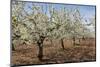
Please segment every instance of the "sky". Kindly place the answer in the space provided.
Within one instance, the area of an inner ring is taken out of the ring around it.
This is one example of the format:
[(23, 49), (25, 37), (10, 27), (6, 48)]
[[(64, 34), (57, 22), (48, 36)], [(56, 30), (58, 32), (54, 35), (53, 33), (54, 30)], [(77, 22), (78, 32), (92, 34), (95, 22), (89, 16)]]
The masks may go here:
[[(41, 6), (42, 4), (44, 13), (47, 9), (47, 15), (49, 16), (50, 15), (49, 12), (49, 8), (47, 8), (51, 5), (57, 10), (61, 9), (61, 7), (66, 7), (68, 9), (73, 9), (78, 8), (82, 17), (85, 18), (82, 20), (87, 20), (86, 23), (90, 23), (90, 19), (94, 16), (97, 16), (95, 15), (96, 13), (96, 7), (93, 5), (80, 5), (76, 4), (78, 5), (72, 4), (66, 4), (54, 3), (50, 3), (36, 2), (26, 2), (25, 9), (26, 11), (31, 12), (31, 8), (30, 10), (29, 6), (32, 7), (32, 3), (33, 4), (37, 6)], [(92, 31), (95, 29), (92, 27), (87, 27)], [(85, 21), (84, 22), (85, 24)]]
[(39, 2), (41, 3), (33, 2), (26, 2), (25, 10), (30, 11), (31, 11), (29, 7), (28, 9), (28, 6), (32, 7), (32, 3), (38, 6), (39, 4), (41, 6), (42, 4), (44, 12), (47, 10), (47, 14), (49, 15), (49, 8), (46, 8), (50, 6), (48, 5), (53, 5), (54, 8), (58, 10), (63, 6), (67, 8), (68, 9), (73, 9), (78, 8), (82, 17), (85, 17), (83, 18), (89, 20), (89, 18), (92, 18), (90, 17), (95, 16), (95, 11), (96, 13), (95, 9), (96, 7), (92, 5), (79, 5), (71, 4), (67, 4), (53, 3), (45, 3)]
[[(83, 5), (75, 4), (71, 4), (57, 3), (49, 3), (43, 2), (45, 3), (41, 2), (35, 2), (27, 1), (23, 1), (25, 2), (25, 6), (24, 7), (26, 11), (30, 13), (30, 12), (34, 11), (28, 7), (31, 7), (32, 9), (33, 4), (36, 6), (40, 6), (38, 7), (43, 6), (43, 11), (46, 12), (46, 13), (50, 18), (49, 7), (51, 5), (57, 10), (61, 10), (62, 7), (65, 7), (67, 9), (74, 9), (78, 8), (80, 13), (83, 18), (83, 23), (90, 23), (90, 19), (94, 17), (92, 16), (97, 16), (95, 15), (96, 13), (96, 6), (92, 5)], [(88, 28), (90, 28), (92, 30), (95, 28), (91, 27), (88, 26)], [(86, 19), (87, 21), (88, 22), (85, 21)], [(21, 0), (20, 2), (22, 2)]]

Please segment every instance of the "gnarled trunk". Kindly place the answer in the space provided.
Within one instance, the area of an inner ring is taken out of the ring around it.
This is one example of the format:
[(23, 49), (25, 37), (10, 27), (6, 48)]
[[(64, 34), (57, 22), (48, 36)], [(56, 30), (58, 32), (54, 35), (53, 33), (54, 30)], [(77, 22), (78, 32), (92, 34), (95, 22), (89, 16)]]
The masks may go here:
[(40, 36), (40, 38), (37, 42), (39, 49), (38, 54), (38, 58), (41, 62), (42, 61), (43, 55), (43, 42), (45, 38), (46, 37)]
[(51, 45), (53, 45), (53, 42), (50, 38)]
[(61, 40), (61, 44), (63, 51), (65, 49), (64, 46), (63, 37)]
[(12, 45), (12, 50), (15, 51), (15, 48), (13, 42)]
[(42, 43), (38, 43), (39, 50), (38, 54), (38, 58), (41, 62), (42, 61), (43, 55), (43, 44)]
[(85, 40), (85, 37), (83, 35), (82, 40)]
[(73, 45), (75, 45), (75, 37), (73, 37)]
[(81, 43), (81, 39), (79, 37), (79, 45)]

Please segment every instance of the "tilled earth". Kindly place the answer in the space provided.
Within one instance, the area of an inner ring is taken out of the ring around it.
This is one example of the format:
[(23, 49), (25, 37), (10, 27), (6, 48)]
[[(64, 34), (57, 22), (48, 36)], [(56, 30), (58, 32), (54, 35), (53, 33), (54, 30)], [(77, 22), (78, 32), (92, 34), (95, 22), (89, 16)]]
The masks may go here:
[(43, 56), (44, 54), (43, 59), (43, 61), (39, 61), (37, 57), (38, 53), (38, 46), (36, 44), (28, 45), (20, 45), (16, 46), (16, 51), (12, 51), (12, 54), (11, 61), (13, 65), (25, 65), (29, 64), (27, 65), (34, 64), (34, 65), (41, 64), (50, 64), (61, 63), (65, 63), (80, 62), (91, 61), (95, 61), (96, 59), (96, 52), (95, 54), (96, 50), (95, 43), (93, 44), (89, 43), (89, 45), (84, 44), (80, 46), (75, 46), (67, 48), (65, 45), (65, 48), (67, 49), (63, 50), (60, 45), (59, 47), (57, 46), (61, 44), (51, 45), (44, 45), (43, 50)]

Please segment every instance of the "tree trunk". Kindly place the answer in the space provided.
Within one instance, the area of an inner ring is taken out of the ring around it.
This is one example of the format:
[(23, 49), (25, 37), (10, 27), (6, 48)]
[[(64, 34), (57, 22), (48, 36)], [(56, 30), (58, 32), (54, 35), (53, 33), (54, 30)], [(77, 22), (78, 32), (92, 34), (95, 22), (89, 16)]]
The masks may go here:
[(39, 60), (42, 61), (43, 55), (43, 44), (39, 43), (38, 44), (39, 49), (38, 56)]
[(53, 45), (54, 47), (52, 40), (50, 38), (51, 45)]
[(13, 42), (12, 45), (12, 50), (15, 51), (15, 48)]
[(81, 41), (80, 37), (79, 40), (79, 46), (81, 42)]
[(38, 58), (41, 62), (43, 59), (43, 42), (45, 38), (46, 37), (40, 36), (40, 38), (37, 42), (39, 49), (38, 54)]
[(85, 37), (83, 35), (82, 40), (85, 40)]
[(61, 44), (63, 51), (65, 49), (64, 46), (63, 39), (61, 39)]
[(75, 45), (75, 37), (73, 37), (73, 45)]

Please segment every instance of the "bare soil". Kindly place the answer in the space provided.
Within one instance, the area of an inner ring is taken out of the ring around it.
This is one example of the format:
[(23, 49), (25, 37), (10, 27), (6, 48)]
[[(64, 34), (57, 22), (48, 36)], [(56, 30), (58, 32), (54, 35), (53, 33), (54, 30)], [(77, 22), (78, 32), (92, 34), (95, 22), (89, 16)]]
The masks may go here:
[[(65, 50), (64, 51), (61, 47), (60, 41), (54, 40), (53, 39), (53, 43), (52, 45), (49, 41), (45, 42), (47, 41), (44, 42), (43, 51), (43, 56), (44, 54), (43, 59), (43, 61), (39, 61), (37, 56), (38, 54), (38, 46), (36, 44), (28, 45), (18, 45), (14, 48), (16, 48), (16, 51), (12, 51), (11, 63), (14, 65), (25, 65), (29, 64), (27, 65), (34, 64), (34, 65), (41, 64), (50, 64), (61, 63), (65, 63), (80, 62), (91, 61), (95, 61), (96, 59), (96, 52), (95, 39), (88, 39), (82, 40), (81, 38), (80, 45), (73, 45), (72, 40), (67, 40), (66, 38), (64, 41)], [(78, 43), (78, 40), (76, 40), (77, 42), (75, 43)]]

